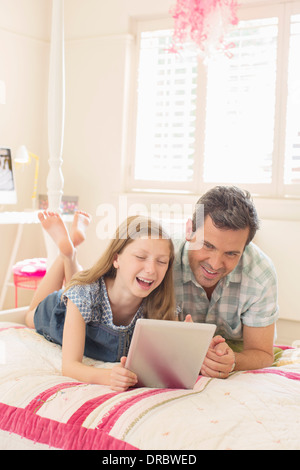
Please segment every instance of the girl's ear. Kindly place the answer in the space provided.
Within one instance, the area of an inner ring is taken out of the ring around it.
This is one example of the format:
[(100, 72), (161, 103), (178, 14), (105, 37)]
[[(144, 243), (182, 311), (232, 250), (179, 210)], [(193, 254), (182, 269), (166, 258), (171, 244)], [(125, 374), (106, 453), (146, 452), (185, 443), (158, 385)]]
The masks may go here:
[(114, 256), (113, 265), (115, 269), (118, 269), (119, 267), (118, 258), (118, 254), (115, 254)]

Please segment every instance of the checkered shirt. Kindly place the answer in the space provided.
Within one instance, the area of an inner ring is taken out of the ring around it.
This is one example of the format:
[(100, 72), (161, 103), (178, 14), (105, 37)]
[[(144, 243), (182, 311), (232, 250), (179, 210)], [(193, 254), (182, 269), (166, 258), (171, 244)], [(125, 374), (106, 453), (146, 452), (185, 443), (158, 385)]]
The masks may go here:
[(277, 290), (277, 276), (272, 262), (257, 246), (251, 243), (247, 246), (236, 268), (224, 278), (220, 280), (214, 291), (210, 300), (208, 299), (205, 291), (197, 282), (189, 266), (188, 255), (189, 242), (182, 242), (177, 246), (174, 268), (174, 278), (176, 299), (182, 310), (181, 320), (189, 313), (195, 322), (217, 324), (217, 333), (229, 340), (243, 340), (243, 325), (254, 327), (264, 327), (272, 324), (278, 319)]
[(70, 299), (78, 308), (86, 324), (87, 323), (94, 322), (104, 324), (109, 326), (116, 330), (125, 330), (131, 328), (133, 323), (135, 323), (137, 319), (142, 317), (144, 308), (142, 303), (130, 324), (126, 326), (116, 326), (113, 322), (113, 316), (110, 303), (107, 292), (103, 276), (99, 280), (91, 284), (85, 285), (75, 285), (64, 293), (63, 298), (66, 305), (68, 299)]

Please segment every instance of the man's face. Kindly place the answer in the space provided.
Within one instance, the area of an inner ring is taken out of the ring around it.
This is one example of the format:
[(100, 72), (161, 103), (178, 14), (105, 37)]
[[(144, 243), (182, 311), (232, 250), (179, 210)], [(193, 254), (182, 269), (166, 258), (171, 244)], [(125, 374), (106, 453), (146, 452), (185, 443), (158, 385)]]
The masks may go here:
[[(200, 230), (196, 235), (191, 235), (191, 221), (187, 221), (186, 234), (186, 238), (190, 243), (190, 249), (188, 253), (189, 263), (196, 280), (206, 291), (209, 296), (211, 295), (218, 282), (232, 271), (237, 265), (243, 253), (249, 233), (249, 228), (237, 230), (225, 229), (219, 229), (214, 225), (210, 216), (206, 216), (204, 223), (204, 236), (199, 237)], [(196, 248), (199, 244), (199, 249)]]

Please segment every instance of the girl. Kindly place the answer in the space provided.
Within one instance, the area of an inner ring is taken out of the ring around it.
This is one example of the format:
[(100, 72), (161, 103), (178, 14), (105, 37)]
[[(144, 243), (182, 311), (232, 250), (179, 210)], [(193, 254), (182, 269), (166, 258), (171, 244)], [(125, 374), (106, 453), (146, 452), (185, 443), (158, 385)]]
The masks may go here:
[[(85, 238), (85, 231), (90, 221), (89, 214), (77, 211), (69, 234), (59, 214), (47, 211), (38, 215), (43, 227), (57, 244), (60, 254), (43, 279), (35, 293), (26, 316), (26, 324), (49, 340), (62, 345), (62, 373), (83, 382), (109, 385), (113, 390), (123, 391), (137, 383), (137, 376), (125, 368), (126, 357), (136, 321), (139, 317), (171, 320), (175, 320), (175, 300), (173, 290), (172, 266), (174, 257), (174, 250), (172, 242), (157, 222), (138, 216), (130, 217), (118, 228), (116, 235), (98, 262), (90, 269), (82, 271), (77, 262), (76, 248)], [(95, 368), (82, 363), (83, 355), (107, 362), (122, 362), (111, 369)], [(65, 291), (61, 289), (65, 281), (66, 285)]]

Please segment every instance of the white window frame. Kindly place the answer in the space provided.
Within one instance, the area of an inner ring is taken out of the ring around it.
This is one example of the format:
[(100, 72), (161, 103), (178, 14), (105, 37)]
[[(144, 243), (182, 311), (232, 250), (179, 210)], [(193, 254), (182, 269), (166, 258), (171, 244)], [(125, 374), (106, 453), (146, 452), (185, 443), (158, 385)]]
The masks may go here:
[[(278, 16), (278, 39), (275, 116), (274, 131), (274, 146), (272, 170), (272, 184), (236, 184), (250, 191), (253, 195), (265, 197), (280, 198), (300, 197), (300, 184), (284, 185), (285, 135), (285, 124), (287, 104), (287, 89), (288, 57), (290, 29), (290, 15), (300, 14), (300, 0), (283, 2), (276, 1), (271, 4), (255, 6), (247, 5), (239, 7), (238, 16), (240, 20), (255, 19), (274, 16)], [(186, 183), (139, 181), (134, 179), (135, 149), (137, 121), (137, 97), (138, 67), (141, 33), (145, 31), (151, 31), (173, 28), (173, 20), (169, 18), (163, 18), (159, 20), (144, 20), (136, 22), (136, 32), (135, 55), (133, 63), (132, 98), (132, 112), (129, 133), (130, 138), (128, 147), (127, 170), (125, 177), (126, 192), (150, 192), (188, 194), (193, 195), (203, 193), (217, 184), (226, 184), (221, 181), (210, 183), (203, 182), (203, 161), (204, 147), (205, 125), (206, 78), (206, 69), (202, 61), (199, 61), (198, 68), (197, 125), (197, 136), (195, 146), (195, 153), (196, 157), (194, 163), (194, 177), (192, 182)]]

